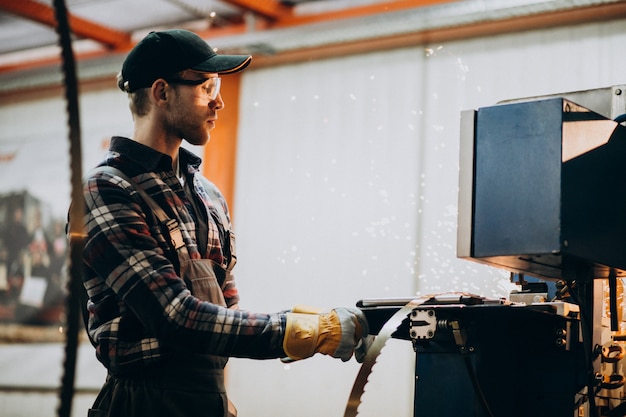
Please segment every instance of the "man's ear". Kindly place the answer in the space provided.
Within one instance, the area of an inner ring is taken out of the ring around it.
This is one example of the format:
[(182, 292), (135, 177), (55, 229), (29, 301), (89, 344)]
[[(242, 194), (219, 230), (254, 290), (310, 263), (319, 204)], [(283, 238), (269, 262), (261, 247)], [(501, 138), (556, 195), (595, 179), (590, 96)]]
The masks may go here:
[(151, 88), (150, 93), (153, 100), (158, 103), (167, 100), (168, 96), (169, 89), (169, 85), (164, 79), (158, 79), (152, 84)]

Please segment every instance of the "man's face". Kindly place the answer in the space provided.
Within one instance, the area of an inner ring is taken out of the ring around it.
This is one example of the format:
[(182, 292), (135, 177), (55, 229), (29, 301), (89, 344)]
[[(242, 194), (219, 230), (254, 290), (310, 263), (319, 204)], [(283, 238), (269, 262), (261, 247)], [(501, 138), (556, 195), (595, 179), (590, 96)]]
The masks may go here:
[(175, 136), (185, 140), (193, 145), (205, 145), (209, 140), (211, 130), (215, 127), (217, 119), (217, 111), (222, 109), (224, 105), (219, 90), (221, 83), (217, 73), (200, 73), (192, 71), (184, 71), (178, 77), (165, 80), (176, 90), (168, 107), (167, 126)]

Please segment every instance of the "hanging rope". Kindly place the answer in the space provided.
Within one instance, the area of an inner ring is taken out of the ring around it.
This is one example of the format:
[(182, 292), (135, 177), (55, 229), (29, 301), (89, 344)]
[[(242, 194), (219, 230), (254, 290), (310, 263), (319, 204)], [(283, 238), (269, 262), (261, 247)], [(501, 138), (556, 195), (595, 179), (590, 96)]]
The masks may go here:
[(71, 31), (68, 20), (68, 15), (64, 0), (54, 0), (55, 15), (57, 24), (56, 28), (61, 49), (68, 118), (70, 153), (71, 185), (72, 184), (69, 232), (70, 242), (68, 294), (66, 304), (66, 337), (65, 354), (58, 412), (58, 417), (70, 417), (71, 413), (73, 396), (78, 342), (79, 323), (81, 311), (78, 300), (82, 284), (81, 273), (81, 254), (83, 247), (82, 237), (83, 233), (81, 221), (84, 213), (84, 205), (82, 193), (81, 146), (78, 95), (78, 85), (75, 68), (75, 63), (70, 35)]

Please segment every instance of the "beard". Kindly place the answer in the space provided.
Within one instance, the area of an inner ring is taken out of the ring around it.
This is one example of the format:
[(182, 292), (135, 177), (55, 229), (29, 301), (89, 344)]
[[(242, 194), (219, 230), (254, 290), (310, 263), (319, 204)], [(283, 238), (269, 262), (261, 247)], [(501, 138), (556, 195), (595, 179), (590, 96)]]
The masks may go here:
[(171, 105), (169, 111), (167, 119), (167, 129), (176, 137), (186, 140), (189, 144), (197, 146), (204, 146), (210, 141), (210, 131), (214, 125), (208, 123), (210, 112), (207, 106), (199, 106), (192, 103), (187, 103), (183, 104), (177, 101)]

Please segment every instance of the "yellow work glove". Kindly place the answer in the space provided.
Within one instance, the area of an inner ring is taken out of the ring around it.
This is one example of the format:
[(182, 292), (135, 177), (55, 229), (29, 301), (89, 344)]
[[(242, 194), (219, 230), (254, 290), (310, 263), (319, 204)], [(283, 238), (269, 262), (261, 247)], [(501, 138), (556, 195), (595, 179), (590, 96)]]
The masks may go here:
[(283, 342), (283, 348), (288, 357), (292, 360), (298, 360), (310, 357), (319, 352), (336, 358), (340, 358), (344, 361), (348, 361), (356, 351), (357, 361), (362, 361), (371, 340), (368, 336), (369, 330), (366, 318), (360, 309), (352, 308), (337, 308), (324, 312), (318, 309), (304, 306), (297, 306), (290, 312), (286, 313), (286, 330)]

